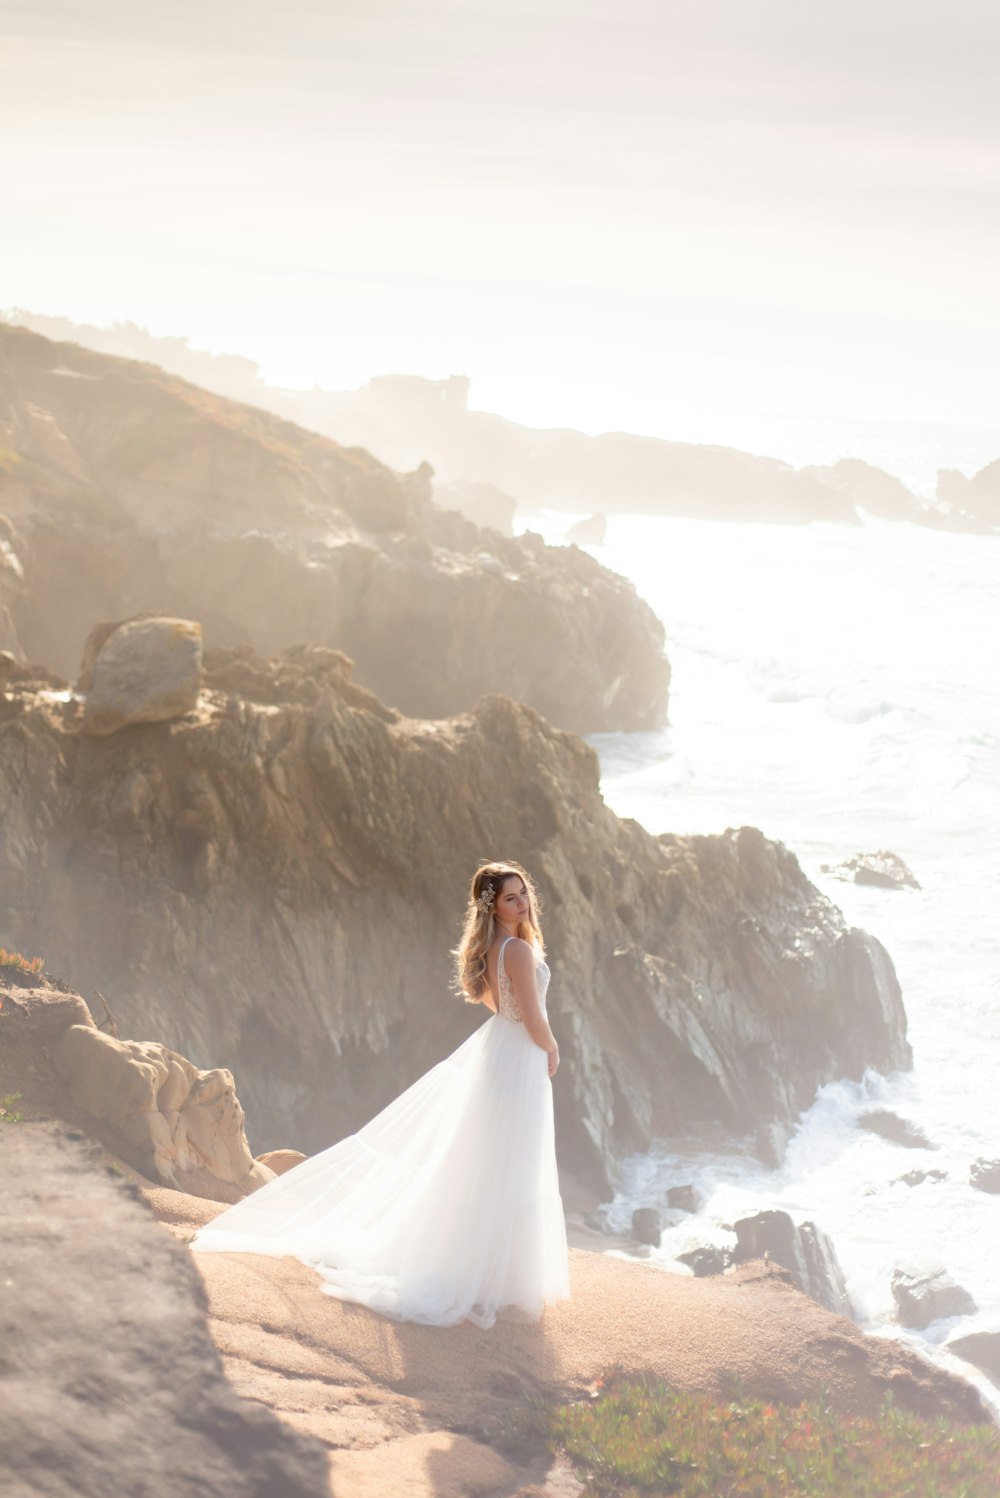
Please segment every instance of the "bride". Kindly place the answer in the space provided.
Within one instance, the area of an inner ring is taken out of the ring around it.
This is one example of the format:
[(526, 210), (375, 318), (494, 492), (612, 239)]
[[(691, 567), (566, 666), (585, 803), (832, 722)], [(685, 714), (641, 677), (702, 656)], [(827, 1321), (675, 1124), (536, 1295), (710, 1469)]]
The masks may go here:
[(457, 949), (455, 986), (468, 1003), (483, 1002), (493, 1016), (359, 1130), (266, 1184), (201, 1228), (191, 1243), (195, 1251), (232, 1251), (294, 1257), (318, 1271), (323, 1292), (370, 1307), (394, 1319), (444, 1326), (467, 1320), (488, 1329), (504, 1307), (537, 1321), (546, 1305), (570, 1297), (566, 1231), (556, 1168), (551, 1080), (560, 1060), (545, 1008), (550, 971), (545, 962), (536, 891), (527, 873), (516, 863), (485, 863), (473, 876), (463, 934)]

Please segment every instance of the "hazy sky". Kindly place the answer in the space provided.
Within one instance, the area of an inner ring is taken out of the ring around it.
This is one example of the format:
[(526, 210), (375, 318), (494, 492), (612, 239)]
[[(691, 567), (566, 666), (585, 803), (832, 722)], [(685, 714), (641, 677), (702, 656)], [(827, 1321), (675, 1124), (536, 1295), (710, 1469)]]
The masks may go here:
[(1000, 246), (1000, 9), (995, 0), (432, 0), (175, 1), (156, 7), (128, 0), (0, 0), (0, 304), (103, 322), (124, 316), (205, 347), (257, 357), (272, 381), (345, 387), (390, 370), (473, 376), (473, 402), (530, 422), (685, 434), (684, 424), (729, 409), (997, 424)]

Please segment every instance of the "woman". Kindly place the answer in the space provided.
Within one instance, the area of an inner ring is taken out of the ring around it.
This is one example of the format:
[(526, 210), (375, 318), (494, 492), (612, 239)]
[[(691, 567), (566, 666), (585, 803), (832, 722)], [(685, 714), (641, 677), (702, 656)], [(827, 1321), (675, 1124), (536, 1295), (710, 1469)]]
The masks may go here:
[(527, 873), (516, 863), (486, 863), (473, 877), (462, 939), (456, 949), (456, 987), (467, 1002), (482, 1002), (493, 1017), (358, 1131), (264, 1185), (199, 1231), (191, 1245), (198, 1251), (240, 1251), (296, 1258), (319, 1271), (323, 1292), (370, 1307), (392, 1318), (444, 1326), (468, 1319), (483, 1329), (493, 1325), (502, 1307), (539, 1319), (546, 1304), (569, 1297), (567, 1240), (556, 1166), (551, 1080), (560, 1058), (544, 1007), (550, 972), (544, 960), (537, 896)]

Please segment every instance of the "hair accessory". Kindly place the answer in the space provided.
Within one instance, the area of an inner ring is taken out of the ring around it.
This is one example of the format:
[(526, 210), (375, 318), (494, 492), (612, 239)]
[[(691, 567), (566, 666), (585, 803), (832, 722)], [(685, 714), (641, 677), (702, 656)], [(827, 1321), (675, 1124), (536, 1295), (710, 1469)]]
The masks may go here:
[(475, 902), (476, 906), (482, 914), (488, 914), (493, 907), (495, 896), (495, 891), (493, 883), (488, 881), (483, 887)]

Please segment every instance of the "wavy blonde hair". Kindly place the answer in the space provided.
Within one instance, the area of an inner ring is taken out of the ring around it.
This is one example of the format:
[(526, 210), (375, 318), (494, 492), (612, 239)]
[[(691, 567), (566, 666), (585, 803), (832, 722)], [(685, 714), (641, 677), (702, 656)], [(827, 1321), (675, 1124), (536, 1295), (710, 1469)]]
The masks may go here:
[(536, 888), (527, 872), (516, 862), (501, 861), (481, 863), (472, 879), (463, 932), (459, 944), (453, 951), (455, 966), (454, 989), (469, 1003), (483, 1002), (483, 996), (488, 990), (486, 974), (486, 955), (495, 937), (497, 926), (493, 905), (486, 911), (481, 910), (478, 902), (488, 884), (493, 886), (494, 901), (507, 877), (518, 877), (523, 881), (527, 894), (529, 909), (527, 920), (519, 923), (516, 934), (531, 944), (544, 957), (544, 945), (539, 921), (540, 901)]

